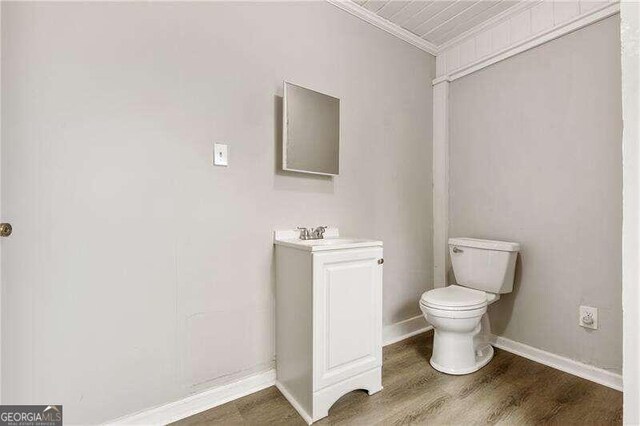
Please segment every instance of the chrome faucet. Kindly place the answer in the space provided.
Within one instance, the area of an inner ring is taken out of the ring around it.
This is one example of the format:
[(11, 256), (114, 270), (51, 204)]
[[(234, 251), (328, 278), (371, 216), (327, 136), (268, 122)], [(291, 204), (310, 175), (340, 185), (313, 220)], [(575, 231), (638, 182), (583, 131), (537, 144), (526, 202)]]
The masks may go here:
[(320, 226), (314, 229), (309, 229), (302, 227), (297, 227), (298, 230), (300, 230), (300, 234), (299, 238), (302, 240), (311, 240), (322, 239), (324, 238), (324, 234), (327, 228), (326, 226)]

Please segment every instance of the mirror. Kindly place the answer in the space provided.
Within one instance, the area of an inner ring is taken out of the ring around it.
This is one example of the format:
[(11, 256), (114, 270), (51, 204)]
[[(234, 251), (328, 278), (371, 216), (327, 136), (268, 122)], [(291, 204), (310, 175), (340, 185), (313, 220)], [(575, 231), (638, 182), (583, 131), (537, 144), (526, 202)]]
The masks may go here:
[(288, 82), (284, 82), (283, 121), (283, 170), (326, 175), (339, 175), (339, 170), (340, 99), (317, 92)]

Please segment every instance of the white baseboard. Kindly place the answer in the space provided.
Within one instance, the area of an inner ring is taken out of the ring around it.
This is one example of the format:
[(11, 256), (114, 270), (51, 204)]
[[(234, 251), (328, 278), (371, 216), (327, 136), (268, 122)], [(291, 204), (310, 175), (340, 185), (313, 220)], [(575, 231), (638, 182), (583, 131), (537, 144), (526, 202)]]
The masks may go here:
[(496, 347), (523, 357), (565, 372), (622, 392), (622, 376), (603, 369), (592, 366), (536, 348), (499, 336), (492, 336), (492, 344)]
[(429, 325), (423, 315), (419, 315), (397, 323), (385, 326), (383, 329), (383, 345), (386, 346), (403, 340), (413, 336), (427, 331), (433, 328)]
[(223, 386), (216, 387), (180, 400), (117, 419), (107, 424), (113, 425), (163, 425), (180, 420), (266, 388), (275, 385), (276, 371), (273, 369), (266, 372), (260, 373)]
[(285, 386), (276, 380), (275, 385), (285, 398), (294, 408), (305, 421), (310, 426), (313, 422), (311, 415), (308, 414), (298, 402), (291, 394)]
[[(274, 385), (278, 385), (276, 381), (276, 371), (273, 369), (266, 372), (260, 373), (223, 386), (216, 387), (180, 400), (122, 417), (106, 423), (110, 425), (132, 425), (136, 424), (155, 425), (164, 425), (199, 413)], [(384, 346), (400, 341), (431, 329), (422, 315), (420, 315), (391, 325), (385, 326), (383, 332), (383, 342)], [(295, 405), (287, 395), (286, 389), (278, 386), (283, 395), (294, 405)]]

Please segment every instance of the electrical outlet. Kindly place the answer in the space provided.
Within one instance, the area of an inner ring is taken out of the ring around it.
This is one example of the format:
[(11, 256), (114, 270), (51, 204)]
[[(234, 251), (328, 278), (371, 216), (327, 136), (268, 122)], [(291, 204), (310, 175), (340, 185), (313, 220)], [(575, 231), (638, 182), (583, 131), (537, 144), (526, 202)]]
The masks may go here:
[(586, 306), (580, 306), (579, 311), (579, 325), (586, 328), (594, 329), (598, 329), (598, 309), (594, 307)]

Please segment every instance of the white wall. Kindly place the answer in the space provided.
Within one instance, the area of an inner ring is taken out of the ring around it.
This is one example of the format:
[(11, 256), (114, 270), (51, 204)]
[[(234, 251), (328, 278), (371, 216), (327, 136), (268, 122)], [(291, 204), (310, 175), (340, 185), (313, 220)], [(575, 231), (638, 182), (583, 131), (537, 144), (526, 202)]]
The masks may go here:
[[(619, 16), (616, 15), (450, 83), (450, 236), (467, 236), (520, 242), (522, 247), (514, 290), (489, 309), (494, 333), (522, 343), (619, 373), (622, 366), (621, 256), (622, 197), (621, 100)], [(592, 331), (578, 327), (578, 308), (581, 304), (599, 307), (600, 330)]]
[[(385, 240), (384, 321), (387, 325), (419, 314), (418, 295), (432, 287), (431, 140), (433, 57), (326, 3), (295, 3), (4, 3), (2, 15), (2, 218), (12, 222), (16, 231), (2, 248), (2, 403), (62, 403), (68, 423), (102, 421), (183, 397), (189, 393), (272, 367), (274, 352), (272, 228), (283, 226), (336, 224), (347, 234)], [(284, 79), (338, 96), (342, 102), (341, 176), (332, 179), (282, 173), (276, 169), (282, 85)], [(229, 143), (230, 167), (216, 169), (210, 164), (213, 142)]]

